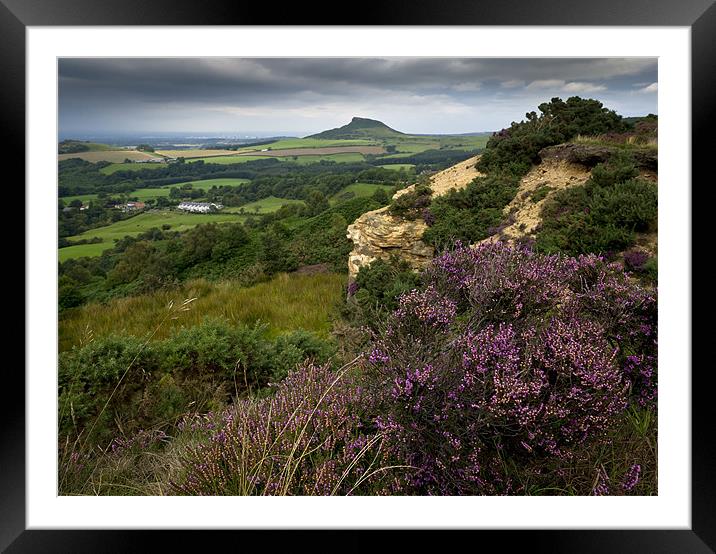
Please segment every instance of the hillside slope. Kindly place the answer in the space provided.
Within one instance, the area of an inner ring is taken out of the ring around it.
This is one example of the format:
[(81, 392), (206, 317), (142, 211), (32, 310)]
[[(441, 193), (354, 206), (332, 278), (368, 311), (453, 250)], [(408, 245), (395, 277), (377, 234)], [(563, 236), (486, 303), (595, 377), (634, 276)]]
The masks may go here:
[[(615, 149), (607, 147), (593, 147), (568, 143), (543, 149), (540, 153), (541, 163), (535, 166), (520, 180), (519, 189), (513, 200), (502, 210), (508, 223), (497, 233), (485, 239), (480, 243), (503, 241), (513, 244), (518, 241), (535, 238), (542, 222), (541, 214), (544, 204), (558, 191), (583, 185), (589, 178), (593, 167), (599, 163), (604, 163), (615, 153)], [(639, 171), (640, 177), (657, 184), (657, 151), (645, 149), (631, 152)], [(656, 255), (656, 234), (639, 236), (636, 243), (652, 255)]]

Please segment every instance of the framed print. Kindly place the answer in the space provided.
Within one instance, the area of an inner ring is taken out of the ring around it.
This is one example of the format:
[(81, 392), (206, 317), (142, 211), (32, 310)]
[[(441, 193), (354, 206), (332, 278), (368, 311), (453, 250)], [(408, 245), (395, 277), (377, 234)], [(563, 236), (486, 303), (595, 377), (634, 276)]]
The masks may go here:
[[(709, 552), (715, 548), (712, 418), (706, 366), (692, 362), (692, 240), (692, 181), (706, 182), (706, 150), (712, 118), (714, 6), (709, 2), (651, 2), (640, 11), (615, 4), (536, 2), (524, 7), (440, 4), (404, 10), (391, 7), (371, 22), (363, 12), (347, 25), (315, 25), (290, 9), (271, 22), (251, 7), (239, 15), (224, 7), (198, 12), (194, 3), (100, 6), (87, 2), (3, 2), (3, 121), (13, 137), (10, 160), (25, 159), (26, 365), (2, 433), (2, 546), (10, 552), (143, 549), (155, 530), (276, 531), (309, 543), (319, 532), (376, 534), (388, 530), (469, 530), (541, 551)], [(196, 534), (162, 533), (165, 541), (201, 544)]]

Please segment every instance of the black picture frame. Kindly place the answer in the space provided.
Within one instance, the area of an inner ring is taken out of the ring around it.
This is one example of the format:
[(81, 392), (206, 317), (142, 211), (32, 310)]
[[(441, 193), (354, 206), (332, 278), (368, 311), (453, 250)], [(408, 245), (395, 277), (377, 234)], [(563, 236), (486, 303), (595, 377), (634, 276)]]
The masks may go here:
[[(336, 5), (321, 1), (269, 10), (256, 3), (207, 2), (202, 10), (197, 3), (186, 0), (126, 0), (112, 3), (93, 0), (0, 0), (0, 52), (4, 79), (0, 89), (0, 127), (8, 138), (5, 155), (17, 159), (25, 158), (25, 32), (27, 26), (130, 25), (314, 25), (323, 17), (328, 25), (518, 25), (690, 26), (692, 39), (692, 156), (693, 182), (706, 186), (713, 180), (709, 168), (715, 102), (716, 82), (716, 8), (713, 0), (631, 0), (533, 0), (527, 3), (514, 0), (461, 2), (454, 0), (426, 3), (400, 1), (371, 10), (357, 9), (353, 15), (341, 17)], [(716, 548), (716, 480), (714, 473), (716, 458), (716, 442), (712, 428), (716, 416), (708, 380), (712, 364), (697, 364), (692, 360), (692, 527), (688, 530), (587, 530), (466, 531), (513, 548), (523, 547), (533, 552), (641, 552), (660, 553), (713, 552)], [(25, 530), (25, 394), (25, 381), (16, 364), (5, 363), (3, 417), (0, 429), (0, 548), (10, 552), (72, 552), (147, 551), (160, 544), (162, 549), (206, 548), (206, 532)], [(329, 548), (364, 550), (387, 544), (384, 531), (366, 531), (346, 542), (343, 531), (278, 531), (270, 538), (271, 550), (279, 548), (276, 540), (297, 546), (322, 544)], [(243, 533), (236, 545), (255, 539), (266, 543), (265, 531), (223, 531), (212, 533), (212, 541), (217, 537), (235, 540), (235, 533)], [(425, 541), (422, 531), (415, 531), (400, 539), (402, 549)], [(692, 345), (704, 345), (704, 327), (697, 327), (692, 313)], [(692, 270), (692, 293), (700, 288)], [(702, 239), (692, 230), (694, 246)], [(686, 194), (691, 183), (679, 183)], [(697, 214), (692, 212), (692, 221), (698, 221)]]

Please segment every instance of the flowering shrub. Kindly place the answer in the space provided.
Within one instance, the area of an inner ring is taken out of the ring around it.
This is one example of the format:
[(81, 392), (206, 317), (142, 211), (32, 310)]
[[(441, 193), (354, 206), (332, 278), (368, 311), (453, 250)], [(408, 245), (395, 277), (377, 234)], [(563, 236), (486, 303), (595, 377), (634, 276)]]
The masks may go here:
[(326, 366), (308, 365), (289, 374), (273, 397), (260, 400), (244, 400), (220, 414), (194, 417), (181, 425), (200, 435), (199, 444), (188, 452), (182, 477), (174, 486), (180, 494), (203, 495), (319, 495), (399, 492), (400, 482), (387, 467), (388, 461), (381, 449), (382, 436), (371, 432), (365, 425), (362, 406), (371, 404), (365, 393), (345, 371), (334, 373)]
[(368, 359), (371, 381), (379, 398), (377, 426), (393, 456), (418, 469), (407, 474), (408, 489), (417, 494), (507, 494), (517, 492), (506, 468), (512, 463), (525, 467), (546, 459), (568, 462), (580, 446), (605, 434), (627, 407), (631, 397), (644, 406), (654, 402), (656, 391), (656, 294), (633, 284), (618, 266), (593, 255), (576, 258), (543, 255), (497, 243), (471, 248), (461, 247), (436, 259), (423, 276), (424, 288), (404, 294)]
[(625, 265), (629, 270), (636, 271), (641, 271), (646, 263), (650, 257), (648, 253), (642, 250), (636, 249), (625, 252), (624, 257), (624, 261)]

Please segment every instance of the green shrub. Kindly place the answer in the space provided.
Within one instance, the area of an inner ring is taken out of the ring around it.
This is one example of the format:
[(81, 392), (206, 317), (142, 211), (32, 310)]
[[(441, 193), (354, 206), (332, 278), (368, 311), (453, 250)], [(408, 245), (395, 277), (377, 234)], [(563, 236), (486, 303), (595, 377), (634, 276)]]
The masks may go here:
[(537, 203), (544, 199), (549, 193), (554, 188), (547, 185), (543, 185), (533, 191), (530, 198), (533, 203)]
[(451, 192), (435, 200), (430, 209), (435, 218), (434, 224), (423, 233), (423, 241), (434, 246), (439, 250), (450, 247), (457, 241), (468, 243), (476, 242), (493, 234), (504, 218), (503, 209), (515, 197), (519, 184), (518, 177), (503, 173), (476, 178), (464, 189)]
[(539, 116), (535, 110), (526, 114), (526, 121), (512, 123), (510, 127), (493, 134), (486, 146), (485, 150), (478, 163), (478, 168), (485, 173), (497, 171), (507, 171), (520, 176), (528, 172), (532, 164), (539, 162), (538, 152), (544, 147), (561, 143), (579, 134), (586, 135), (595, 135), (613, 131), (626, 130), (627, 126), (623, 119), (613, 111), (606, 108), (597, 100), (571, 97), (564, 101), (559, 98), (552, 98), (549, 103), (543, 103), (538, 106)]
[(573, 255), (589, 253), (600, 253), (607, 254), (623, 250), (634, 244), (636, 233), (649, 231), (655, 225), (657, 217), (657, 188), (655, 184), (635, 177), (638, 173), (632, 160), (620, 154), (608, 162), (595, 167), (585, 185), (555, 192), (546, 202), (542, 209), (542, 223), (537, 235), (536, 245), (538, 250), (546, 252), (563, 252)]
[(276, 382), (285, 378), (287, 374), (308, 359), (317, 362), (327, 360), (336, 354), (336, 344), (331, 340), (321, 339), (314, 334), (303, 330), (299, 330), (278, 337), (273, 345), (271, 381)]
[(334, 343), (302, 330), (270, 339), (266, 325), (230, 325), (224, 320), (207, 318), (199, 325), (179, 330), (165, 340), (148, 342), (134, 336), (110, 335), (93, 341), (83, 347), (61, 353), (59, 359), (59, 412), (61, 437), (77, 435), (84, 429), (86, 435), (92, 427), (91, 440), (98, 444), (110, 440), (120, 429), (124, 432), (165, 422), (187, 411), (191, 404), (215, 402), (219, 390), (218, 406), (226, 402), (231, 394), (257, 390), (280, 379), (307, 358), (323, 364), (337, 351)]
[(420, 281), (419, 274), (413, 270), (405, 260), (394, 257), (386, 261), (381, 259), (373, 261), (369, 266), (362, 267), (356, 277), (355, 283), (350, 286), (345, 308), (345, 315), (359, 324), (374, 327), (388, 313), (397, 308), (399, 295), (416, 288)]
[(421, 216), (423, 210), (430, 205), (430, 199), (432, 192), (429, 186), (419, 184), (414, 187), (414, 189), (399, 196), (391, 201), (389, 211), (392, 215), (408, 219), (413, 220)]

